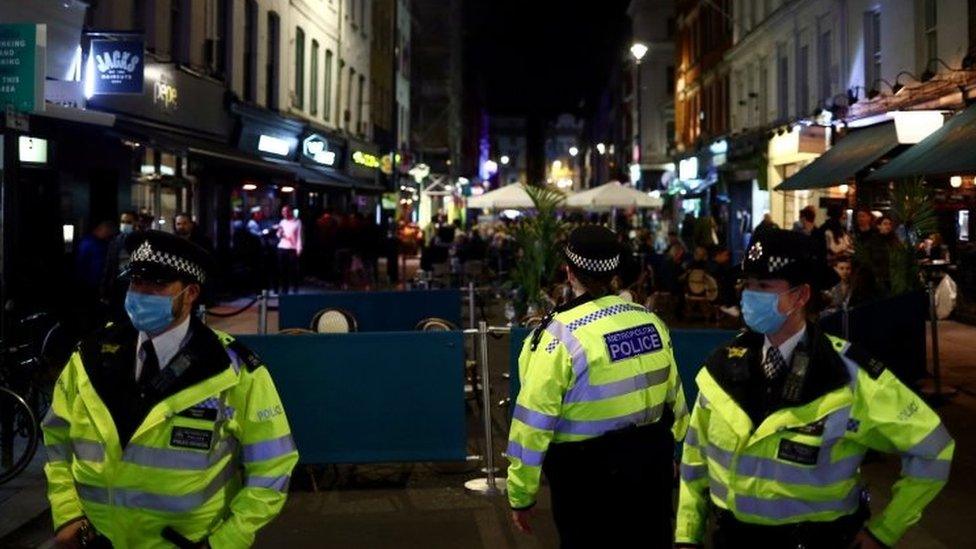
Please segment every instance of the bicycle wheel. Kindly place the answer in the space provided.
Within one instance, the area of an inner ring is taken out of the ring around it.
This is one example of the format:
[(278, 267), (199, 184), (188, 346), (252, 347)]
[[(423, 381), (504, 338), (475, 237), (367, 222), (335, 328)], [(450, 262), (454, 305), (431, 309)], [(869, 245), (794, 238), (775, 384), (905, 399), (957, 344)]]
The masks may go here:
[(36, 451), (40, 436), (39, 427), (34, 413), (22, 398), (8, 389), (0, 387), (0, 486), (15, 477), (30, 463)]

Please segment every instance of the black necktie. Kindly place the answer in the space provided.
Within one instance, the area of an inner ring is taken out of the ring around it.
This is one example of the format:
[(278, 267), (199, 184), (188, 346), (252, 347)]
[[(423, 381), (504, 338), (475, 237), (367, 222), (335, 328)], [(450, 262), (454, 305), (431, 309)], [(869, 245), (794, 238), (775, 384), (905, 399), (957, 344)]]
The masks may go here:
[(143, 359), (142, 367), (138, 381), (141, 386), (153, 380), (160, 371), (159, 360), (153, 345), (151, 339), (147, 339), (142, 345)]
[(773, 380), (779, 377), (781, 373), (785, 370), (787, 366), (785, 360), (777, 347), (773, 346), (770, 346), (765, 359), (762, 365), (766, 376), (768, 379)]

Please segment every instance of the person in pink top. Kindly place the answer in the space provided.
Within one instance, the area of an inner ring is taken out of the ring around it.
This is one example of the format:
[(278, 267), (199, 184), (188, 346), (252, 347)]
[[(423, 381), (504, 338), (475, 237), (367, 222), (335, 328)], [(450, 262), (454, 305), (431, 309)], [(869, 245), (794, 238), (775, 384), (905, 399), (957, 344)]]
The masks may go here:
[(295, 217), (293, 209), (289, 204), (281, 208), (282, 218), (277, 226), (278, 246), (278, 258), (280, 289), (280, 293), (285, 293), (297, 291), (300, 279), (299, 270), (299, 258), (302, 252), (303, 242), (301, 220)]

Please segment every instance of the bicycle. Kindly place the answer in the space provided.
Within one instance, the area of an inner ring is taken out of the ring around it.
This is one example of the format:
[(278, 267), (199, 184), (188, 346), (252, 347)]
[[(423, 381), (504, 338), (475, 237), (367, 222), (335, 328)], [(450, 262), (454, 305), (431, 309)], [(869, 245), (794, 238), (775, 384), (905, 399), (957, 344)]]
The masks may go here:
[[(40, 422), (50, 406), (53, 383), (49, 385), (44, 378), (46, 366), (52, 363), (53, 349), (55, 342), (63, 337), (60, 324), (46, 325), (47, 315), (42, 313), (29, 316), (17, 323), (24, 342), (11, 345), (0, 341), (0, 485), (12, 480), (27, 468), (36, 453), (41, 437)], [(43, 338), (33, 336), (43, 332)]]

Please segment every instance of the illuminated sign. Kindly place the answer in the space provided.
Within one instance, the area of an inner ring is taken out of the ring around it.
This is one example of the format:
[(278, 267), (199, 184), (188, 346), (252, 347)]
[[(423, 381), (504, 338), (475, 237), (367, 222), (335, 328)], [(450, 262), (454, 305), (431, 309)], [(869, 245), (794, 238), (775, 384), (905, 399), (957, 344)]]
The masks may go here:
[(281, 156), (288, 156), (290, 149), (290, 145), (288, 140), (264, 134), (261, 134), (259, 138), (257, 147), (259, 151)]
[(335, 166), (337, 159), (337, 154), (335, 150), (330, 150), (328, 140), (317, 134), (312, 134), (303, 141), (303, 152), (304, 156), (319, 164), (332, 167)]
[(19, 153), (19, 161), (27, 163), (46, 164), (48, 161), (48, 145), (47, 140), (28, 136), (20, 136), (18, 141)]
[(380, 160), (376, 155), (361, 151), (355, 151), (352, 155), (353, 162), (357, 164), (368, 168), (375, 169), (380, 167)]
[(698, 159), (695, 155), (684, 159), (680, 160), (679, 165), (679, 179), (688, 180), (698, 179), (698, 170), (699, 172)]
[(122, 40), (98, 39), (92, 40), (86, 72), (86, 95), (101, 94), (115, 94), (122, 93), (141, 94), (143, 90), (144, 61), (142, 40)]

